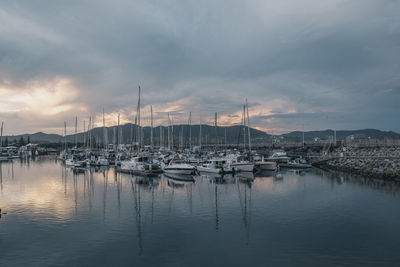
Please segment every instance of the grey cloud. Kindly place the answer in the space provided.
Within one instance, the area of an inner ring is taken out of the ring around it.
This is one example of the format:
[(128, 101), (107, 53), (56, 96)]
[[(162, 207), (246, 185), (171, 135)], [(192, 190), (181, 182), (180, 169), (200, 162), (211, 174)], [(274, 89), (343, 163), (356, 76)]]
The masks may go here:
[[(271, 116), (251, 116), (254, 126), (279, 128), (287, 130), (298, 129), (297, 121), (305, 121), (308, 128), (377, 128), (400, 131), (397, 121), (399, 95), (400, 47), (400, 3), (396, 1), (323, 1), (312, 0), (281, 3), (274, 1), (122, 1), (3, 1), (0, 5), (1, 22), (0, 31), (0, 86), (6, 80), (12, 80), (14, 91), (33, 80), (49, 80), (60, 75), (72, 79), (81, 92), (80, 101), (89, 107), (88, 113), (121, 111), (128, 115), (133, 113), (137, 102), (137, 84), (143, 85), (143, 105), (167, 106), (179, 102), (179, 109), (173, 112), (177, 121), (186, 121), (189, 110), (210, 119), (215, 111), (234, 118), (236, 112), (240, 112), (245, 98), (249, 99), (250, 109), (271, 113)], [(28, 125), (25, 130), (56, 126), (56, 122), (72, 118), (76, 110), (48, 118), (45, 125)], [(0, 114), (0, 118), (12, 122), (10, 115)], [(18, 114), (20, 122), (26, 120), (26, 114)], [(157, 111), (156, 115), (165, 116), (164, 111)], [(288, 114), (288, 110), (297, 110), (295, 114)], [(13, 131), (21, 131), (15, 123)]]

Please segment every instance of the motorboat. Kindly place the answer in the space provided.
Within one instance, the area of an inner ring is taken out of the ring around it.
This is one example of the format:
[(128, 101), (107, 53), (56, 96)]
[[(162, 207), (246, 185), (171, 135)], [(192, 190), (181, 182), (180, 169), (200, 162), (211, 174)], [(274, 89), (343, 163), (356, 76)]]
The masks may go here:
[(75, 161), (73, 157), (70, 157), (65, 160), (65, 165), (68, 167), (74, 167), (75, 165)]
[(104, 158), (106, 157), (101, 156), (97, 159), (96, 164), (98, 166), (109, 166), (109, 162), (108, 159)]
[(239, 161), (237, 162), (233, 162), (231, 163), (231, 167), (235, 169), (236, 171), (241, 172), (253, 172), (254, 170), (254, 164), (248, 161)]
[(285, 151), (281, 150), (274, 150), (272, 154), (267, 160), (268, 161), (275, 161), (278, 165), (283, 164), (284, 164), (288, 163), (290, 158), (287, 155)]
[(255, 167), (258, 171), (276, 171), (277, 167), (277, 165), (275, 161), (258, 161), (254, 163)]
[(197, 169), (193, 166), (189, 164), (177, 161), (172, 160), (169, 165), (165, 166), (164, 171), (167, 174), (189, 175), (191, 175), (195, 174), (195, 170)]
[(312, 165), (308, 163), (305, 159), (300, 158), (289, 161), (287, 164), (282, 165), (282, 167), (292, 168), (299, 169), (307, 169), (312, 167)]
[(215, 158), (216, 159), (212, 159), (201, 165), (197, 166), (197, 170), (200, 172), (215, 173), (220, 174), (224, 172), (224, 166), (226, 170), (227, 168), (227, 161), (223, 159), (219, 159)]

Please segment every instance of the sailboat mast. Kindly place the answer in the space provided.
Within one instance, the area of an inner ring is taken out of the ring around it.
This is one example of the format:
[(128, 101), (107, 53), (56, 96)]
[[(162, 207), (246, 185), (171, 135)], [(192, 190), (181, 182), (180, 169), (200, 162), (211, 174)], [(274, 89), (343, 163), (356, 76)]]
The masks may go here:
[(173, 122), (173, 118), (171, 115), (171, 148), (174, 149), (174, 136), (173, 129), (174, 131)]
[(3, 128), (4, 122), (2, 122), (1, 127), (0, 143), (0, 148), (2, 146), (2, 142), (3, 132)]
[(142, 138), (142, 135), (140, 121), (141, 117), (140, 110), (141, 107), (139, 106), (141, 105), (140, 101), (141, 93), (141, 88), (139, 84), (138, 89), (138, 96), (137, 113), (137, 132), (138, 146), (138, 150), (140, 150)]
[(86, 120), (84, 120), (84, 124), (83, 137), (83, 146), (85, 146), (86, 138)]
[(90, 148), (91, 148), (91, 141), (92, 137), (91, 128), (91, 123), (92, 119), (91, 121), (91, 116), (89, 117), (88, 132), (88, 140), (87, 147)]
[(75, 141), (75, 146), (77, 149), (77, 117), (76, 115), (75, 122), (75, 137), (74, 135), (75, 139), (74, 137)]
[(202, 125), (200, 124), (202, 124), (201, 120), (201, 116), (200, 114), (200, 118), (199, 131), (199, 145), (201, 149), (202, 141)]
[(92, 128), (91, 133), (91, 137), (92, 135), (90, 147), (91, 149), (94, 144), (95, 138), (93, 130), (94, 128), (94, 123), (95, 117), (94, 115), (92, 119), (92, 123), (91, 130)]
[(153, 112), (152, 105), (150, 106), (151, 112), (151, 128), (150, 139), (150, 143), (152, 149), (153, 147)]
[(216, 149), (219, 144), (218, 131), (218, 127), (217, 129), (218, 125), (218, 115), (216, 111), (215, 114), (215, 123), (214, 121), (215, 125), (215, 131), (216, 145)]
[[(65, 151), (67, 151), (67, 142), (66, 137), (67, 139), (66, 134), (67, 133), (66, 126), (66, 122), (64, 122), (64, 139)], [(3, 131), (3, 126), (2, 129)]]
[(242, 114), (243, 120), (243, 133), (244, 143), (243, 141), (244, 153), (246, 150), (246, 126), (245, 105), (243, 105), (243, 116)]
[(191, 148), (191, 144), (192, 142), (191, 137), (192, 133), (191, 130), (192, 118), (191, 114), (192, 115), (190, 111), (189, 113), (189, 149)]
[(249, 113), (248, 106), (248, 102), (246, 97), (246, 101), (247, 117), (247, 124), (248, 136), (248, 140), (249, 150), (251, 153), (251, 142), (250, 127)]
[(119, 146), (120, 142), (120, 113), (118, 113), (117, 128), (117, 147)]
[(225, 134), (225, 148), (227, 145), (227, 130), (225, 126), (225, 132), (224, 130)]
[(170, 134), (170, 116), (168, 111), (168, 150), (172, 149), (171, 148), (171, 144), (170, 140), (171, 142), (170, 138), (171, 140), (170, 136), (171, 132)]
[(104, 108), (103, 111), (103, 133), (104, 137), (103, 135), (104, 139), (104, 149), (107, 149), (107, 131), (105, 125), (105, 119)]

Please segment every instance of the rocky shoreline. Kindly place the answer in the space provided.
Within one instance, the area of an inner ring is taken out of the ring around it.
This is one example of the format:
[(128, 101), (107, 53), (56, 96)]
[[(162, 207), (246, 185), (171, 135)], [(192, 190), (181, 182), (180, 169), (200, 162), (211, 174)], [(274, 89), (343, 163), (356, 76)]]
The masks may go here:
[(379, 148), (340, 148), (334, 151), (332, 158), (314, 164), (316, 167), (327, 170), (333, 170), (345, 172), (378, 179), (389, 180), (400, 182), (400, 147), (381, 147)]

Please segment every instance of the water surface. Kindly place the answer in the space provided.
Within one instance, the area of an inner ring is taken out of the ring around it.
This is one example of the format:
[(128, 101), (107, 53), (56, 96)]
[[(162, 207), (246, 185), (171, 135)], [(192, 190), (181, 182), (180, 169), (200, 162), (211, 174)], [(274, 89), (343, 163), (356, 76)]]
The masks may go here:
[(0, 219), (0, 266), (212, 266), (397, 266), (400, 261), (398, 250), (400, 246), (400, 191), (398, 185), (340, 174), (312, 170), (307, 172), (283, 171), (283, 179), (278, 179), (269, 173), (254, 176), (216, 178), (203, 176), (195, 177), (194, 182), (183, 182), (163, 177), (150, 179), (115, 173), (113, 169), (105, 170), (92, 170), (77, 174), (49, 157), (27, 162), (2, 162), (0, 169), (0, 208), (6, 213)]

